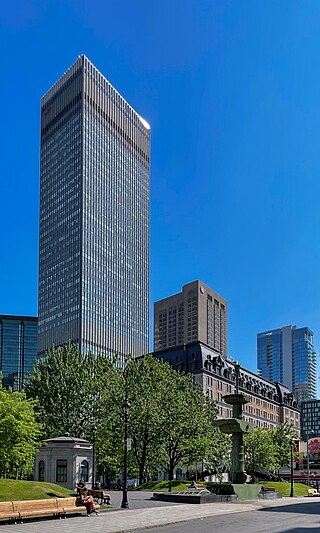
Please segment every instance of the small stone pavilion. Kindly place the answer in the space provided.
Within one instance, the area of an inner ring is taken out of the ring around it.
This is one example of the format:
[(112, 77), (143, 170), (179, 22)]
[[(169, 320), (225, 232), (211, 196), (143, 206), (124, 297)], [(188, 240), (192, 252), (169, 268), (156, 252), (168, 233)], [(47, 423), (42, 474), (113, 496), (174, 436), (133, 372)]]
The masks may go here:
[(80, 438), (72, 437), (67, 433), (63, 436), (45, 440), (45, 444), (39, 448), (36, 457), (35, 462), (34, 481), (44, 481), (56, 483), (62, 486), (70, 489), (74, 489), (80, 479), (84, 481), (84, 483), (91, 484), (92, 480), (93, 452), (93, 445), (88, 441)]

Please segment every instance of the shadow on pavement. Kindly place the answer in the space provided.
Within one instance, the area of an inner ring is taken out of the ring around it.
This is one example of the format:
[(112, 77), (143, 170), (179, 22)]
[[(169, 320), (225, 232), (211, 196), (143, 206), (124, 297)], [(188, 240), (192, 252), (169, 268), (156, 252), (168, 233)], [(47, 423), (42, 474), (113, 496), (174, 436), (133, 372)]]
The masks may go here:
[(313, 527), (311, 528), (297, 528), (289, 529), (281, 532), (284, 533), (305, 533), (319, 532), (319, 527)]
[(266, 507), (258, 510), (265, 512), (282, 512), (289, 513), (312, 514), (320, 514), (320, 502), (315, 502), (313, 503), (300, 503), (275, 507), (269, 507), (271, 508)]

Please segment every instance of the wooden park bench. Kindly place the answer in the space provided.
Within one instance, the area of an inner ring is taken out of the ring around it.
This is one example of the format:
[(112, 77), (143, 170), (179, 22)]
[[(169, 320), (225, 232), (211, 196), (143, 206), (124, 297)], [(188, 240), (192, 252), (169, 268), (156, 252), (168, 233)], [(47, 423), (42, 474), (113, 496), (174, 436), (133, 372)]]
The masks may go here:
[(261, 491), (263, 492), (267, 492), (272, 493), (270, 492), (275, 492), (275, 488), (274, 487), (270, 487), (262, 485), (261, 487)]
[(308, 496), (320, 496), (320, 494), (316, 488), (309, 488), (307, 489), (308, 493)]
[(111, 498), (109, 494), (100, 489), (89, 489), (88, 492), (89, 495), (92, 495), (93, 499), (98, 503), (102, 505), (103, 504), (111, 505), (110, 504), (110, 500)]
[[(0, 502), (0, 519), (8, 519), (15, 522), (18, 520), (22, 522), (24, 518), (53, 515), (62, 518), (66, 518), (67, 513), (77, 513), (86, 511), (86, 506), (76, 506), (76, 500), (75, 496), (70, 498), (58, 498), (35, 500), (18, 501)], [(99, 508), (99, 505), (95, 505), (95, 508)]]
[(199, 490), (204, 489), (207, 487), (203, 484), (198, 484), (197, 482), (197, 487), (187, 487), (187, 490)]
[(85, 494), (90, 495), (93, 497), (94, 501), (101, 505), (104, 504), (110, 505), (110, 501), (111, 497), (110, 494), (109, 494), (101, 489), (89, 489), (85, 487), (83, 489), (81, 486), (80, 491), (79, 489), (80, 494)]
[[(86, 511), (86, 507), (84, 506), (77, 506), (76, 503), (76, 499), (75, 497), (72, 497), (68, 498), (57, 498), (58, 507), (61, 511), (62, 508), (62, 517), (66, 518), (66, 514), (69, 513), (75, 513), (79, 512)], [(95, 509), (97, 509), (101, 506), (95, 503)]]
[(0, 519), (8, 519), (11, 521), (16, 521), (19, 517), (19, 512), (14, 510), (13, 502), (11, 501), (7, 501), (9, 502), (0, 502)]

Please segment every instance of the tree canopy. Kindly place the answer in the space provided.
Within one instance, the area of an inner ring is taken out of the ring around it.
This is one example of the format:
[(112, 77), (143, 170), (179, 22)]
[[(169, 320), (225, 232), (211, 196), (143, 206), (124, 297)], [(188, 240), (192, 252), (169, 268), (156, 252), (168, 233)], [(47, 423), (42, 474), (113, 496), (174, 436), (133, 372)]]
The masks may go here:
[(14, 392), (0, 389), (0, 444), (1, 448), (0, 461), (0, 475), (8, 477), (29, 475), (33, 470), (34, 459), (40, 435), (40, 426), (35, 419), (35, 400), (27, 399), (24, 392)]
[(75, 436), (92, 439), (92, 425), (97, 425), (97, 462), (101, 472), (112, 478), (122, 469), (123, 453), (123, 429), (124, 419), (121, 407), (126, 396), (131, 404), (129, 430), (132, 446), (129, 456), (129, 468), (134, 475), (139, 475), (140, 481), (161, 467), (169, 472), (172, 479), (173, 469), (178, 463), (190, 464), (197, 459), (206, 456), (208, 468), (219, 469), (221, 454), (226, 437), (212, 427), (211, 421), (216, 417), (215, 405), (194, 382), (191, 376), (177, 373), (166, 363), (148, 355), (135, 359), (129, 357), (124, 367), (116, 361), (90, 354), (80, 355), (76, 346), (70, 344), (60, 348), (54, 348), (37, 362), (26, 389), (29, 398), (35, 398), (38, 403), (37, 417), (43, 428), (43, 438), (49, 438), (68, 432)]
[(283, 466), (288, 466), (290, 462), (290, 440), (297, 438), (297, 433), (289, 424), (280, 424), (275, 429), (257, 428), (251, 433), (245, 436), (244, 440), (245, 448), (245, 462), (247, 472), (252, 473), (256, 471), (266, 470), (277, 471)]
[(38, 400), (39, 407), (38, 414), (39, 421), (42, 425), (44, 438), (50, 438), (67, 432), (78, 437), (91, 438), (93, 425), (105, 419), (106, 414), (112, 412), (111, 404), (121, 381), (118, 371), (112, 361), (106, 358), (94, 356), (90, 353), (80, 356), (77, 347), (71, 343), (63, 347), (54, 348), (47, 353), (45, 357), (37, 361), (26, 388), (27, 396)]
[(144, 479), (147, 473), (151, 474), (161, 468), (169, 473), (169, 478), (173, 479), (173, 469), (179, 464), (191, 465), (200, 458), (210, 456), (210, 467), (218, 445), (225, 438), (213, 428), (212, 421), (216, 416), (216, 408), (213, 402), (206, 397), (199, 385), (194, 382), (191, 376), (177, 373), (165, 362), (155, 359), (150, 354), (143, 357), (130, 360), (124, 372), (125, 385), (131, 406), (129, 431), (132, 438), (132, 452), (139, 469), (139, 476), (140, 482)]

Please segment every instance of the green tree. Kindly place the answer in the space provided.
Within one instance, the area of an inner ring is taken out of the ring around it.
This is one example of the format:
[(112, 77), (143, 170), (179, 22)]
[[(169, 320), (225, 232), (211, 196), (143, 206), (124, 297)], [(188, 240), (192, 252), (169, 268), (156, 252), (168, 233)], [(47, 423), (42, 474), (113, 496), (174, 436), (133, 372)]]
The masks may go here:
[(251, 474), (255, 471), (268, 470), (274, 470), (277, 464), (276, 459), (276, 451), (273, 440), (273, 430), (268, 429), (256, 428), (253, 432), (244, 436), (244, 443), (245, 465), (246, 471)]
[(45, 357), (37, 362), (31, 375), (26, 390), (28, 397), (37, 399), (39, 407), (38, 412), (38, 418), (43, 428), (43, 437), (50, 438), (67, 432), (78, 437), (91, 438), (93, 424), (97, 425), (99, 432), (108, 426), (108, 421), (112, 421), (113, 404), (116, 400), (117, 390), (121, 382), (121, 376), (113, 361), (100, 356), (95, 356), (90, 353), (84, 355), (80, 355), (76, 346), (71, 343), (63, 347), (54, 348), (47, 353)]
[(2, 476), (17, 476), (30, 475), (33, 471), (34, 459), (37, 448), (39, 444), (40, 426), (35, 419), (35, 401), (27, 399), (24, 392), (14, 392), (2, 389), (0, 392), (0, 444), (1, 448), (0, 461), (0, 471)]
[(186, 462), (205, 456), (216, 468), (220, 465), (218, 456), (221, 451), (220, 443), (223, 438), (212, 426), (211, 422), (216, 416), (216, 408), (190, 376), (178, 374), (167, 363), (154, 359), (150, 354), (137, 359), (129, 358), (124, 368), (115, 361), (90, 354), (80, 356), (76, 346), (70, 344), (64, 347), (53, 349), (42, 359), (37, 362), (26, 389), (28, 396), (38, 401), (38, 419), (43, 427), (43, 437), (49, 438), (67, 432), (75, 436), (91, 439), (93, 423), (97, 426), (97, 470), (113, 479), (123, 467), (123, 448), (124, 420), (122, 409), (123, 400), (127, 397), (131, 405), (129, 426), (132, 448), (128, 455), (129, 473), (138, 473), (141, 483), (148, 472), (152, 472), (162, 465), (168, 465), (171, 478), (175, 467), (181, 462)]
[(140, 483), (146, 478), (147, 473), (151, 474), (161, 467), (169, 470), (169, 476), (172, 480), (174, 468), (179, 464), (192, 464), (197, 459), (205, 457), (210, 457), (210, 466), (217, 468), (220, 463), (218, 455), (221, 449), (218, 444), (226, 438), (213, 427), (212, 421), (216, 416), (216, 407), (203, 393), (202, 389), (194, 383), (191, 376), (182, 375), (176, 372), (166, 363), (148, 354), (140, 358), (128, 360), (126, 367), (123, 371), (124, 389), (131, 405), (130, 413), (129, 432), (132, 442), (132, 450), (129, 454), (129, 470), (133, 471), (137, 466)]
[(294, 440), (298, 438), (296, 430), (286, 423), (278, 425), (275, 429), (265, 429), (257, 428), (250, 434), (246, 435), (244, 439), (245, 447), (245, 459), (246, 469), (250, 474), (255, 471), (264, 470), (278, 471), (283, 466), (287, 466), (290, 462), (290, 440)]
[(198, 384), (194, 383), (192, 376), (181, 374), (171, 370), (169, 377), (166, 381), (164, 394), (159, 405), (159, 410), (161, 414), (161, 431), (159, 439), (161, 443), (160, 454), (163, 466), (167, 466), (169, 477), (169, 490), (171, 490), (174, 468), (179, 464), (189, 464), (206, 455), (208, 442), (205, 437), (213, 439), (214, 433), (219, 440), (218, 432), (213, 433), (211, 421), (216, 417), (216, 408), (213, 402), (206, 397)]
[(97, 469), (103, 476), (113, 479), (118, 475), (123, 465), (123, 449), (124, 419), (122, 411), (122, 406), (124, 398), (123, 377), (123, 371), (118, 365), (116, 360), (111, 361), (103, 357), (98, 357), (96, 362), (97, 368), (98, 378), (96, 382), (95, 399), (94, 416), (97, 428)]
[(230, 435), (223, 434), (220, 430), (213, 428), (210, 436), (205, 436), (206, 444), (204, 458), (204, 469), (222, 478), (222, 474), (230, 470), (231, 462), (231, 440)]
[(123, 387), (127, 392), (127, 396), (131, 405), (130, 414), (130, 436), (132, 440), (132, 453), (134, 461), (131, 468), (134, 468), (134, 462), (137, 464), (138, 470), (139, 482), (142, 483), (145, 478), (147, 468), (150, 472), (159, 466), (159, 449), (161, 441), (161, 430), (162, 414), (160, 408), (163, 396), (167, 392), (166, 384), (172, 371), (169, 365), (152, 357), (151, 355), (147, 354), (141, 358), (135, 359), (131, 358), (123, 372), (123, 376), (124, 382)]
[(290, 440), (298, 440), (298, 435), (296, 431), (292, 426), (287, 423), (277, 426), (272, 432), (272, 438), (274, 446), (275, 462), (275, 469), (278, 470), (282, 467), (290, 465), (290, 453), (291, 455), (290, 446)]

